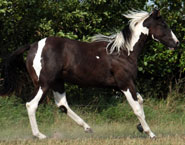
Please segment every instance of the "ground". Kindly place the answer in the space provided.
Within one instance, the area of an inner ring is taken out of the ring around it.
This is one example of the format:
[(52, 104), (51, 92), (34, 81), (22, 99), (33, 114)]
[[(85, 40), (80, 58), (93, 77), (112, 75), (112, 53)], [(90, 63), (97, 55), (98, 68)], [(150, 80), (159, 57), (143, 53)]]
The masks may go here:
[[(31, 130), (25, 106), (24, 104), (20, 104), (16, 101), (10, 102), (5, 99), (3, 103), (1, 99), (0, 108), (0, 145), (42, 145), (42, 144), (47, 145), (60, 145), (106, 145), (144, 145), (142, 144), (151, 145), (185, 145), (185, 116), (184, 103), (180, 101), (180, 104), (172, 102), (176, 105), (171, 105), (166, 102), (156, 102), (151, 100), (145, 101), (145, 105), (146, 119), (152, 130), (156, 134), (157, 138), (155, 140), (151, 140), (148, 136), (139, 132), (136, 127), (138, 123), (138, 120), (129, 108), (127, 102), (120, 104), (115, 107), (109, 107), (100, 113), (90, 111), (83, 108), (73, 107), (71, 108), (84, 119), (92, 128), (94, 132), (93, 134), (84, 133), (83, 128), (80, 127), (73, 121), (63, 113), (59, 112), (56, 106), (52, 104), (40, 106), (37, 112), (37, 118), (40, 131), (45, 134), (48, 138), (44, 140), (38, 140), (32, 136)], [(116, 112), (118, 113), (116, 116)], [(111, 113), (115, 113), (111, 115)]]

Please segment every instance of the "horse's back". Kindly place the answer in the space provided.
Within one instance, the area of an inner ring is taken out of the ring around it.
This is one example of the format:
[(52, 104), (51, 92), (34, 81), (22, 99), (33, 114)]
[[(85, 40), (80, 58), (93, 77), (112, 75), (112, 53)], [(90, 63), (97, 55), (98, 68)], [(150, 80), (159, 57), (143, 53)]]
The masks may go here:
[(40, 80), (44, 80), (44, 82), (47, 77), (47, 81), (50, 82), (57, 80), (55, 79), (60, 79), (66, 81), (78, 84), (91, 85), (99, 83), (104, 83), (106, 76), (110, 78), (110, 70), (111, 64), (110, 59), (106, 53), (105, 48), (107, 43), (101, 42), (92, 42), (94, 43), (81, 42), (76, 40), (72, 40), (67, 38), (53, 37), (49, 37), (41, 40), (35, 43), (33, 43), (27, 57), (27, 65), (28, 71), (33, 81), (37, 83)]

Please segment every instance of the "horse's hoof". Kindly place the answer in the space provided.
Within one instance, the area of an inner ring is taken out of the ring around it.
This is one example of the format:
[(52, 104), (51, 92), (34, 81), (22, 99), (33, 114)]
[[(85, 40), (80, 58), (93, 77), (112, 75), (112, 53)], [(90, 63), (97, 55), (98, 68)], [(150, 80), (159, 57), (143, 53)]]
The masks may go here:
[(42, 134), (41, 133), (38, 137), (40, 140), (45, 139), (46, 139), (46, 136)]
[(158, 137), (155, 136), (151, 136), (153, 137), (150, 137), (150, 139), (154, 140)]
[(93, 133), (93, 130), (90, 128), (86, 128), (85, 131), (87, 133)]
[(149, 135), (151, 140), (152, 139), (155, 140), (156, 138), (155, 134), (153, 134), (152, 131)]
[(138, 131), (142, 133), (143, 133), (143, 128), (140, 123), (139, 125), (138, 123), (137, 127)]
[(39, 140), (46, 139), (46, 136), (44, 134), (40, 133), (37, 134), (33, 136), (39, 139)]

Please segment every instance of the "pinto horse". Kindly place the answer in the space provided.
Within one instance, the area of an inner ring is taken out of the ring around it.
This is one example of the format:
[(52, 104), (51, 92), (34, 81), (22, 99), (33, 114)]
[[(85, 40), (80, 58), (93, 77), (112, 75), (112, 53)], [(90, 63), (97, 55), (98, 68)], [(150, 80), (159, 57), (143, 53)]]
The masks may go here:
[(14, 73), (22, 68), (20, 64), (24, 63), (23, 52), (27, 51), (26, 68), (33, 82), (35, 89), (32, 101), (26, 103), (26, 106), (33, 135), (41, 139), (43, 139), (47, 137), (39, 131), (35, 115), (40, 99), (45, 96), (49, 89), (52, 89), (56, 105), (61, 109), (78, 124), (84, 128), (85, 132), (92, 132), (91, 127), (82, 119), (78, 115), (72, 111), (67, 102), (64, 85), (64, 81), (82, 86), (99, 87), (106, 87), (119, 89), (126, 97), (130, 105), (140, 122), (140, 128), (152, 138), (156, 137), (145, 120), (145, 117), (143, 109), (143, 100), (140, 94), (136, 92), (134, 81), (136, 79), (137, 71), (137, 60), (146, 41), (150, 38), (162, 43), (171, 49), (178, 46), (179, 42), (175, 35), (165, 22), (160, 14), (159, 10), (154, 9), (151, 13), (143, 11), (130, 11), (126, 14), (123, 15), (130, 20), (128, 26), (118, 33), (109, 36), (101, 35), (101, 34), (94, 36), (93, 41), (89, 43), (65, 38), (53, 37), (48, 37), (32, 44), (20, 48), (11, 54), (4, 68), (4, 83), (1, 95), (10, 94), (15, 90), (15, 84), (13, 85), (16, 73)]

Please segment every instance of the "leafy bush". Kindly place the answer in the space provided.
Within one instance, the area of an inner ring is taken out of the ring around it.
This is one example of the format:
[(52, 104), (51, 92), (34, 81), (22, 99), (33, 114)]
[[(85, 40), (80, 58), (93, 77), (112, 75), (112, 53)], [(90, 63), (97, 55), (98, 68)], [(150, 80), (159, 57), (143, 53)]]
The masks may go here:
[(126, 103), (123, 104), (123, 103), (119, 104), (118, 104), (114, 106), (110, 106), (106, 109), (105, 109), (101, 112), (101, 116), (106, 120), (110, 122), (113, 121), (122, 122), (134, 119), (134, 120), (136, 119), (135, 115), (131, 109), (131, 107)]
[[(44, 37), (51, 36), (67, 37), (71, 39), (75, 39), (85, 41), (89, 41), (92, 35), (99, 33), (108, 34), (116, 30), (121, 30), (126, 25), (128, 20), (121, 15), (130, 9), (143, 9), (151, 11), (156, 4), (161, 9), (161, 13), (177, 36), (181, 43), (180, 47), (175, 51), (166, 50), (163, 45), (153, 41), (148, 43), (143, 49), (143, 53), (140, 58), (139, 61), (137, 86), (139, 91), (146, 96), (151, 97), (156, 97), (165, 98), (169, 92), (169, 88), (173, 88), (178, 80), (185, 78), (185, 39), (184, 32), (185, 34), (184, 4), (183, 0), (178, 0), (177, 4), (170, 0), (168, 1), (164, 0), (160, 0), (153, 1), (153, 6), (146, 5), (147, 0), (133, 1), (120, 1), (98, 0), (94, 1), (90, 0), (82, 0), (84, 1), (76, 0), (58, 1), (44, 0), (1, 0), (0, 5), (0, 32), (1, 36), (0, 43), (0, 63), (9, 54), (20, 46), (37, 41)], [(79, 100), (83, 100), (83, 103), (88, 104), (90, 99), (95, 100), (94, 103), (97, 103), (95, 95), (88, 95), (94, 93), (100, 93), (97, 89), (88, 90), (79, 88), (75, 86), (67, 86), (68, 94), (74, 96), (78, 96), (82, 99), (77, 99), (77, 97), (73, 97), (73, 102), (81, 103)], [(110, 101), (106, 97), (114, 98), (113, 94), (104, 93), (100, 95), (102, 100), (100, 102)], [(20, 96), (28, 96), (28, 92), (30, 92), (30, 84), (24, 84), (25, 88), (24, 94)], [(184, 91), (184, 82), (182, 82), (180, 91)], [(77, 92), (80, 94), (74, 93), (72, 92)], [(27, 97), (23, 100), (26, 101)]]

